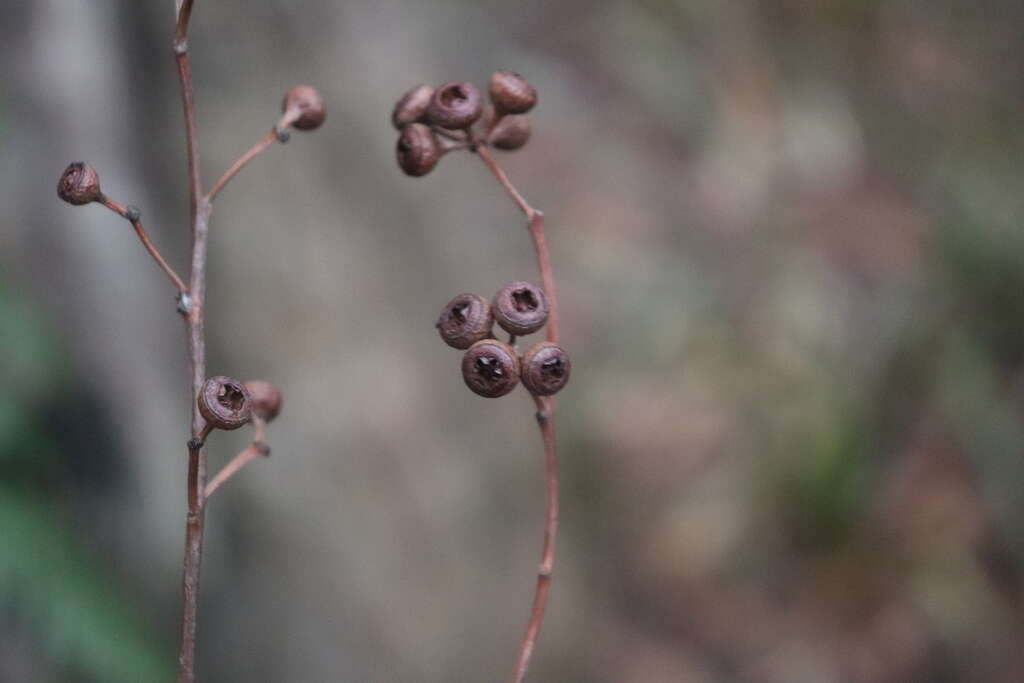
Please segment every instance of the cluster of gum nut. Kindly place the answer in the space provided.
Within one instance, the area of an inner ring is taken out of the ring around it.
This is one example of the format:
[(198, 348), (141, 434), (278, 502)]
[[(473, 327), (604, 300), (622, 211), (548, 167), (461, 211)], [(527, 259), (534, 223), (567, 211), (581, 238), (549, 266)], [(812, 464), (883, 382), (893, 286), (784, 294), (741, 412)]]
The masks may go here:
[[(491, 106), (485, 108), (479, 90), (469, 82), (450, 82), (435, 88), (423, 84), (409, 90), (397, 101), (392, 114), (392, 124), (400, 132), (396, 148), (397, 163), (405, 174), (416, 177), (428, 174), (444, 154), (450, 151), (480, 144), (508, 151), (519, 149), (529, 140), (531, 130), (529, 119), (525, 114), (537, 103), (537, 92), (520, 74), (502, 70), (493, 73), (488, 84)], [(473, 125), (480, 122), (479, 131), (473, 131)]]
[[(528, 391), (535, 396), (550, 396), (561, 390), (568, 381), (571, 369), (570, 357), (559, 345), (546, 341), (535, 344), (520, 358), (511, 344), (515, 338), (535, 332), (543, 327), (548, 317), (547, 300), (542, 290), (531, 283), (518, 281), (506, 284), (490, 301), (480, 295), (465, 293), (455, 297), (445, 306), (436, 325), (443, 341), (451, 347), (466, 351), (461, 366), (463, 379), (470, 390), (483, 397), (495, 398), (509, 394), (521, 380)], [(511, 335), (510, 344), (499, 341), (493, 335), (494, 322)]]

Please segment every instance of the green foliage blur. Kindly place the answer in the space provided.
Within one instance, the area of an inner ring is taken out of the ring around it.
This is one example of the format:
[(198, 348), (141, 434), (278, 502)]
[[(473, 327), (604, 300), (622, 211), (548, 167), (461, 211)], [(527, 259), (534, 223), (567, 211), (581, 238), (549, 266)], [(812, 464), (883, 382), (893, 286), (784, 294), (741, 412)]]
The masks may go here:
[[(169, 644), (154, 641), (139, 609), (118, 585), (111, 560), (83, 541), (60, 492), (75, 482), (69, 473), (77, 444), (53, 428), (63, 422), (58, 413), (75, 410), (74, 397), (82, 397), (76, 376), (68, 366), (65, 349), (29, 297), (12, 287), (0, 286), (0, 347), (5, 358), (0, 370), (0, 597), (3, 607), (3, 629), (22, 634), (4, 657), (28, 659), (38, 681), (157, 682), (173, 679)], [(15, 680), (16, 665), (6, 660), (0, 668), (7, 680)], [(16, 654), (12, 651), (18, 641), (32, 644)]]

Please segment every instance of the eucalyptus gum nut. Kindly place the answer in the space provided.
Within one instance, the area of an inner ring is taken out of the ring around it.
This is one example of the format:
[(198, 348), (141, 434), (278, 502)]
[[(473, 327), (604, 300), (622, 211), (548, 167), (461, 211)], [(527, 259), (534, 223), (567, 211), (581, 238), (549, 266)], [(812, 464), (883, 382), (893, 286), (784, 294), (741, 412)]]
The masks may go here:
[(506, 114), (522, 114), (528, 112), (537, 104), (537, 92), (521, 74), (506, 70), (500, 70), (493, 73), (489, 80), (489, 94), (496, 111), (501, 115)]
[(465, 292), (453, 298), (445, 307), (440, 315), (436, 326), (443, 341), (453, 348), (465, 350), (478, 341), (491, 337), (494, 320), (490, 303), (485, 297)]
[(437, 137), (429, 127), (420, 123), (413, 123), (403, 127), (396, 144), (396, 159), (403, 172), (410, 176), (419, 177), (427, 174), (435, 167), (442, 154), (441, 147)]
[(561, 390), (568, 382), (571, 372), (571, 362), (568, 355), (563, 348), (553, 342), (540, 342), (532, 347), (523, 357), (521, 363), (521, 379), (524, 385), (531, 394), (538, 396), (550, 396)]
[(406, 92), (396, 103), (392, 113), (392, 124), (398, 131), (412, 123), (423, 122), (435, 89), (425, 85), (418, 85)]
[(92, 166), (84, 162), (73, 162), (66, 167), (62, 174), (57, 187), (58, 196), (64, 201), (73, 205), (83, 205), (100, 200), (102, 196), (97, 172)]
[(233, 430), (242, 427), (252, 419), (252, 402), (251, 397), (244, 384), (232, 378), (224, 376), (215, 376), (206, 380), (202, 386), (197, 401), (199, 411), (210, 426), (224, 430)]
[(539, 287), (524, 281), (517, 281), (506, 284), (495, 296), (492, 303), (495, 318), (499, 325), (509, 333), (521, 336), (535, 332), (545, 325), (548, 317), (548, 305), (547, 298)]
[(489, 398), (496, 398), (508, 394), (519, 383), (519, 362), (516, 353), (509, 345), (494, 339), (488, 339), (477, 342), (471, 346), (464, 356), (462, 362), (462, 374), (467, 387), (478, 395)]
[(433, 94), (426, 112), (426, 118), (429, 123), (448, 129), (464, 129), (469, 127), (481, 116), (483, 108), (480, 93), (470, 82), (449, 82), (436, 89)]

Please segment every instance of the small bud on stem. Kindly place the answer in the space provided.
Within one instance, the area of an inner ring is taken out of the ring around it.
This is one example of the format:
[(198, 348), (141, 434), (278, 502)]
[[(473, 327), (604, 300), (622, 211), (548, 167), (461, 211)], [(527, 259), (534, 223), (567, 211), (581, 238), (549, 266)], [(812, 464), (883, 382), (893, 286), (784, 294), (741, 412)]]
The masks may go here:
[(424, 122), (426, 112), (435, 90), (428, 85), (418, 85), (408, 91), (396, 102), (392, 115), (392, 124), (398, 131), (411, 123)]
[(280, 390), (272, 383), (262, 380), (249, 380), (243, 383), (249, 393), (252, 403), (252, 414), (266, 422), (272, 421), (280, 412), (283, 400)]
[(58, 196), (64, 201), (74, 205), (83, 205), (101, 200), (102, 196), (97, 171), (90, 165), (83, 162), (72, 162), (64, 171), (58, 183), (57, 190)]
[(496, 111), (499, 116), (507, 114), (524, 114), (534, 107), (537, 101), (537, 92), (524, 77), (517, 73), (505, 70), (500, 70), (493, 73), (489, 81), (489, 94)]
[(307, 85), (300, 85), (292, 88), (286, 93), (282, 105), (282, 126), (290, 125), (299, 130), (312, 130), (317, 128), (324, 122), (326, 115), (323, 97), (315, 88)]
[(523, 147), (529, 139), (531, 134), (531, 128), (528, 116), (514, 114), (502, 117), (495, 126), (488, 137), (488, 144), (498, 149), (510, 151)]
[(440, 157), (442, 151), (437, 137), (428, 126), (418, 123), (412, 123), (403, 128), (398, 139), (396, 147), (397, 162), (403, 172), (410, 176), (417, 177), (425, 175), (433, 169)]

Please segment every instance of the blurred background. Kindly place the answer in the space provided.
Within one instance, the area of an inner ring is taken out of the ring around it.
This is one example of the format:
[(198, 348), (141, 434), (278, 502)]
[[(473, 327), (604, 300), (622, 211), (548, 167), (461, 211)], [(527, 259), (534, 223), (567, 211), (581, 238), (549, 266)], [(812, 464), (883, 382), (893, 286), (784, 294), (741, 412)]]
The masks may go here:
[[(210, 502), (200, 608), (200, 669), (204, 681), (499, 681), (507, 677), (528, 611), (540, 549), (543, 497), (540, 445), (526, 392), (489, 402), (463, 388), (457, 352), (442, 345), (432, 326), (445, 301), (464, 290), (490, 296), (507, 280), (537, 277), (523, 218), (473, 156), (453, 153), (423, 180), (404, 177), (394, 163), (393, 101), (413, 84), (465, 79), (482, 86), (497, 67), (523, 72), (541, 93), (530, 145), (501, 159), (525, 195), (545, 212), (575, 377), (559, 400), (563, 519), (552, 597), (529, 680), (554, 683), (1020, 681), (1024, 675), (1024, 246), (1023, 7), (1019, 2), (883, 1), (397, 2), (196, 3), (190, 40), (206, 186), (277, 119), (282, 93), (297, 82), (317, 85), (328, 101), (325, 127), (267, 151), (220, 195), (212, 224), (208, 319), (210, 373), (271, 379), (285, 391), (285, 410), (268, 432), (274, 455), (249, 467)], [(54, 185), (68, 161), (90, 161), (112, 198), (139, 206), (152, 237), (179, 272), (187, 271), (188, 215), (182, 118), (171, 50), (173, 2), (4, 1), (0, 36), (0, 602), (0, 681), (168, 681), (175, 671), (184, 519), (188, 396), (184, 335), (170, 287), (123, 221), (98, 207), (73, 208), (57, 200)], [(245, 431), (211, 437), (211, 467), (224, 463), (246, 443)]]

